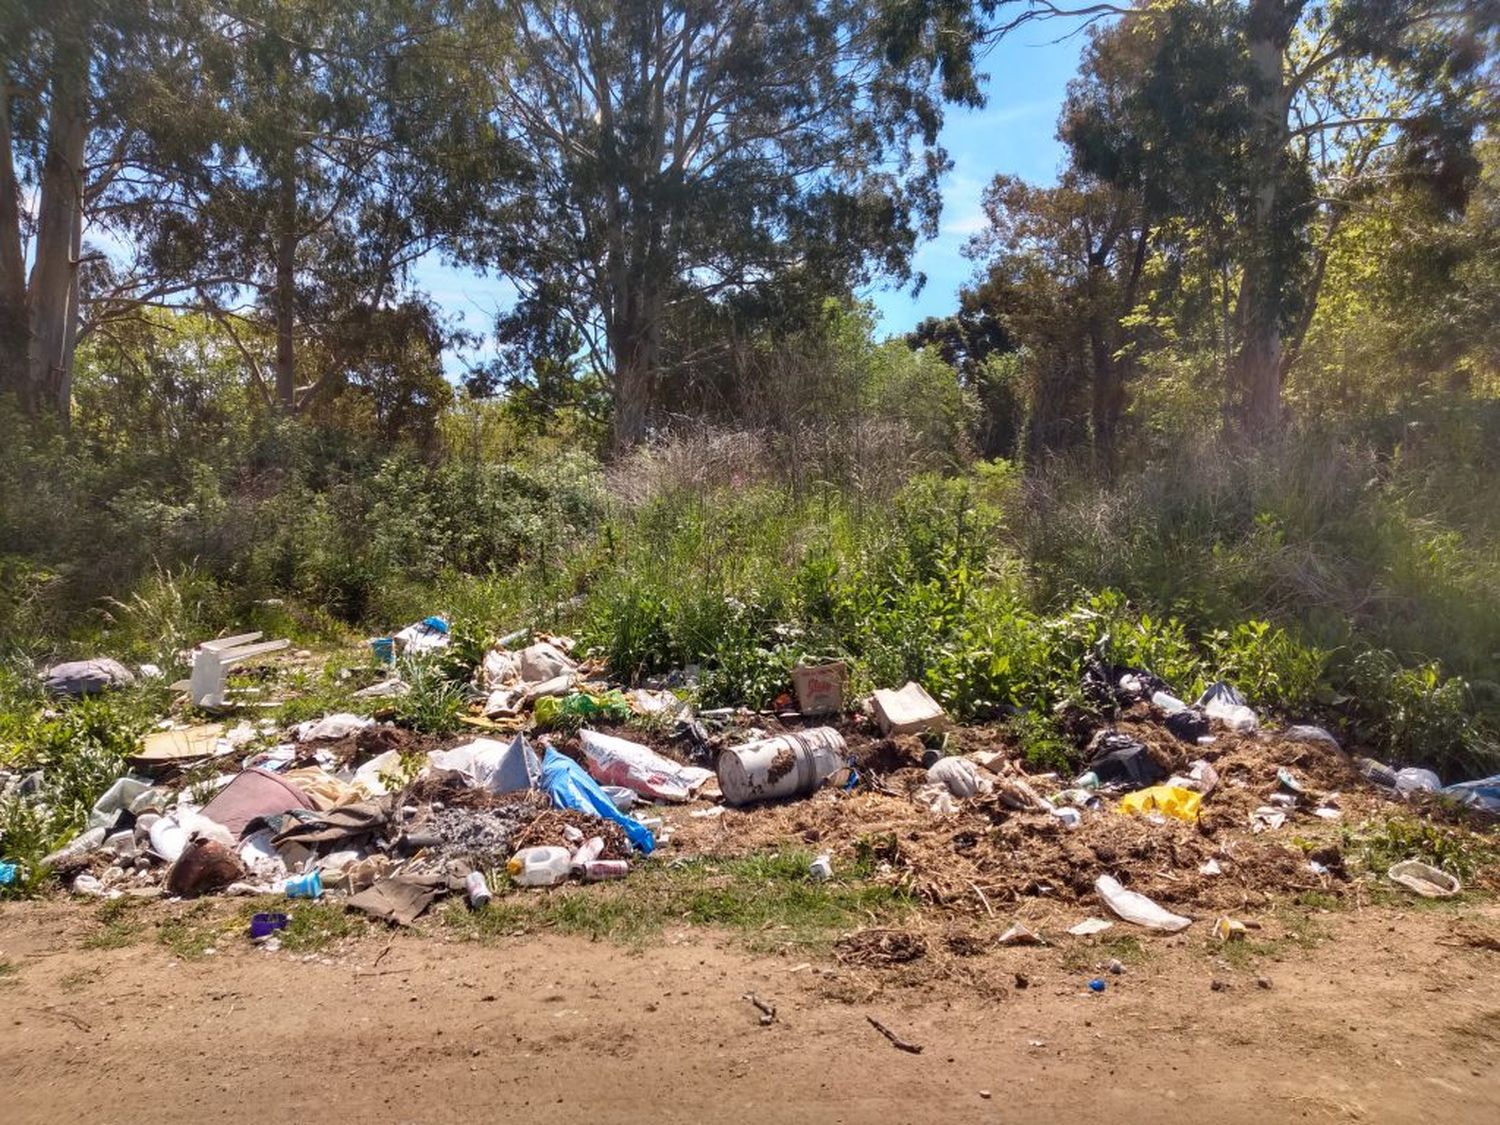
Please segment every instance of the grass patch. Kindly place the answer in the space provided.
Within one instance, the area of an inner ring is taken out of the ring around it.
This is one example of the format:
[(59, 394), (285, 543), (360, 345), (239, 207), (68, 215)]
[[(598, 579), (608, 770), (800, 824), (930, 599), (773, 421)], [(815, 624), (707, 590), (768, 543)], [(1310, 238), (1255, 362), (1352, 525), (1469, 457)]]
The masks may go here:
[(157, 940), (181, 960), (193, 960), (203, 957), (218, 944), (225, 927), (225, 922), (221, 915), (216, 918), (214, 904), (206, 901), (195, 905), (183, 914), (163, 920), (157, 924)]
[(99, 926), (83, 938), (83, 948), (100, 949), (124, 948), (146, 940), (148, 922), (138, 914), (142, 901), (126, 898), (107, 900), (99, 908), (96, 916)]
[(318, 902), (299, 906), (291, 912), (288, 926), (280, 932), (281, 948), (294, 953), (311, 953), (323, 951), (344, 940), (359, 936), (368, 930), (369, 925), (362, 917), (349, 913), (341, 903)]
[(1125, 935), (1108, 938), (1086, 944), (1080, 943), (1068, 945), (1062, 952), (1061, 964), (1064, 969), (1075, 972), (1087, 972), (1103, 966), (1112, 958), (1126, 965), (1140, 965), (1150, 959), (1151, 952), (1139, 937)]
[(14, 962), (4, 959), (0, 959), (0, 980), (12, 977), (19, 973), (21, 967)]
[(1383, 882), (1388, 868), (1399, 862), (1414, 859), (1428, 863), (1450, 873), (1467, 883), (1482, 869), (1500, 863), (1500, 849), (1489, 836), (1460, 827), (1448, 826), (1411, 816), (1393, 815), (1380, 820), (1372, 820), (1344, 830), (1342, 843), (1345, 854), (1357, 857), (1363, 868)]
[(1324, 891), (1314, 890), (1305, 890), (1294, 896), (1293, 903), (1297, 906), (1311, 910), (1334, 911), (1343, 909), (1345, 905), (1344, 901), (1337, 896)]
[(66, 992), (75, 992), (83, 990), (100, 979), (102, 972), (98, 967), (86, 967), (69, 972), (59, 979), (58, 984), (59, 989)]
[(722, 927), (736, 934), (752, 951), (771, 952), (794, 948), (809, 951), (827, 950), (838, 934), (873, 921), (884, 922), (907, 913), (912, 904), (904, 893), (872, 881), (869, 867), (857, 863), (828, 883), (813, 882), (806, 872), (812, 853), (789, 851), (719, 861), (697, 860), (675, 863), (646, 863), (622, 883), (560, 888), (552, 891), (518, 890), (497, 896), (484, 911), (470, 911), (456, 898), (439, 915), (441, 922), (467, 939), (484, 941), (544, 929), (639, 947), (673, 924)]

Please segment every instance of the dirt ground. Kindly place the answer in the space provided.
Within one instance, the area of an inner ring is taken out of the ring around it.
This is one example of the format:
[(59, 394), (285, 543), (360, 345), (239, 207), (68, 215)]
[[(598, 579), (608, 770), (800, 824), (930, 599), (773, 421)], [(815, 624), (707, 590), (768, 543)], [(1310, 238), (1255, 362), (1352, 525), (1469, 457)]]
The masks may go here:
[[(1197, 926), (1179, 937), (1146, 936), (1120, 976), (1099, 969), (1110, 948), (1066, 936), (1056, 947), (992, 948), (965, 960), (967, 975), (903, 984), (896, 974), (748, 955), (723, 936), (700, 930), (671, 931), (645, 951), (548, 934), (471, 945), (428, 934), (374, 935), (314, 956), (265, 951), (235, 940), (204, 959), (177, 961), (166, 947), (82, 948), (91, 916), (63, 901), (0, 906), (0, 1073), (6, 1077), (5, 1122), (274, 1122), (323, 1118), (424, 1123), (483, 1119), (578, 1123), (755, 1119), (775, 1122), (1246, 1121), (1500, 1121), (1499, 905), (1334, 911), (1315, 917), (1319, 941), (1227, 962)], [(870, 1015), (924, 1050), (918, 1055), (897, 1051), (866, 1021)], [(776, 1005), (775, 1022), (763, 1027), (745, 992)], [(1097, 972), (1108, 986), (1097, 996), (1086, 985)]]

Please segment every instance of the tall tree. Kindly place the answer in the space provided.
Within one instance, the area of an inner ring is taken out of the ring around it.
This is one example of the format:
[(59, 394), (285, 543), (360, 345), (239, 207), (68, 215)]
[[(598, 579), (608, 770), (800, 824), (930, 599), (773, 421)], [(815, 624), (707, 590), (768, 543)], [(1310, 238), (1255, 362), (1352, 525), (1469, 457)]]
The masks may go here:
[(199, 84), (200, 11), (193, 0), (61, 0), (46, 4), (9, 0), (0, 7), (0, 390), (14, 393), (30, 414), (49, 412), (68, 419), (73, 355), (84, 313), (85, 232), (108, 233), (108, 208), (129, 181), (126, 169), (156, 162), (155, 145), (172, 115), (193, 99)]
[(498, 114), (525, 154), (525, 175), (471, 240), (470, 258), (496, 267), (517, 284), (521, 299), (500, 328), (517, 365), (576, 339), (612, 384), (615, 441), (624, 446), (646, 437), (660, 385), (667, 320), (685, 307), (763, 291), (792, 271), (838, 294), (878, 272), (906, 280), (918, 234), (934, 232), (939, 203), (937, 180), (946, 160), (937, 142), (944, 96), (978, 102), (973, 75), (957, 62), (945, 70), (938, 21), (924, 18), (895, 35), (885, 18), (900, 4), (833, 0), (503, 0), (487, 33)]
[(304, 409), (325, 389), (360, 370), (363, 338), (377, 325), (403, 334), (381, 345), (388, 356), (418, 353), (438, 324), (422, 298), (410, 291), (410, 267), (442, 244), (474, 190), (473, 175), (501, 175), (498, 137), (472, 99), (454, 40), (455, 31), (399, 0), (371, 4), (342, 0), (225, 0), (215, 32), (227, 59), (212, 111), (198, 124), (210, 137), (202, 155), (162, 171), (163, 189), (140, 199), (130, 218), (143, 250), (139, 267), (144, 300), (194, 305), (215, 318), (235, 345), (264, 400), (285, 413)]
[[(991, 38), (1042, 18), (1105, 23), (1106, 31), (1094, 37), (1064, 133), (1080, 170), (1128, 186), (1138, 180), (1142, 161), (1171, 173), (1157, 180), (1176, 212), (1198, 223), (1222, 224), (1239, 283), (1233, 311), (1234, 343), (1229, 383), (1233, 412), (1252, 435), (1274, 429), (1281, 420), (1281, 388), (1315, 310), (1329, 248), (1354, 201), (1399, 179), (1424, 179), (1443, 188), (1457, 206), (1478, 168), (1470, 152), (1473, 140), (1500, 108), (1493, 85), (1500, 2), (1488, 0), (1456, 5), (1439, 0), (1154, 0), (1150, 4), (1058, 3), (1051, 0), (976, 0), (971, 10), (992, 15)], [(909, 0), (921, 8), (949, 9), (948, 0)]]
[[(1067, 171), (1055, 187), (1037, 188), (1011, 176), (997, 176), (982, 198), (988, 226), (973, 238), (965, 252), (985, 263), (984, 289), (993, 295), (995, 315), (1026, 350), (1035, 386), (1027, 442), (1034, 449), (1054, 449), (1087, 434), (1102, 468), (1112, 469), (1135, 342), (1126, 318), (1136, 305), (1147, 258), (1151, 231), (1139, 197)], [(1079, 396), (1087, 402), (1081, 413), (1074, 400)]]

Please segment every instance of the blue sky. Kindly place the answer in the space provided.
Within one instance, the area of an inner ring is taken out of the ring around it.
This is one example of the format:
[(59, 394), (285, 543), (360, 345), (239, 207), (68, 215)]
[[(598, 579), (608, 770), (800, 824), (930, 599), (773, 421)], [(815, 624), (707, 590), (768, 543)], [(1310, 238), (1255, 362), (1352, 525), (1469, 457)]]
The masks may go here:
[[(949, 108), (941, 137), (954, 163), (943, 184), (944, 207), (939, 235), (919, 247), (914, 266), (928, 278), (925, 287), (915, 299), (908, 291), (878, 286), (867, 293), (881, 315), (881, 331), (892, 334), (904, 333), (925, 317), (946, 314), (956, 307), (958, 290), (973, 274), (973, 266), (960, 253), (965, 242), (981, 225), (980, 199), (983, 189), (997, 173), (1006, 172), (1040, 184), (1054, 181), (1061, 167), (1063, 150), (1053, 136), (1067, 81), (1074, 75), (1084, 39), (1080, 34), (1053, 43), (1063, 26), (1058, 24), (1021, 29), (995, 48), (985, 60), (987, 107), (971, 111)], [(432, 262), (424, 263), (417, 271), (415, 281), (468, 330), (488, 336), (496, 312), (509, 304), (513, 291), (506, 282)], [(489, 352), (488, 342), (479, 352), (446, 357), (449, 374), (454, 375)]]

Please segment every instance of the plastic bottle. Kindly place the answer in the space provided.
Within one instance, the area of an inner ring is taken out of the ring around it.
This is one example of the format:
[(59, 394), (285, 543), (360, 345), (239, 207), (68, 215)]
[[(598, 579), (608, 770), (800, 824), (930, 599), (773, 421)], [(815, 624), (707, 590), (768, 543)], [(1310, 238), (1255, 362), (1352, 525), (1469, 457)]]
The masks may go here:
[(1157, 691), (1152, 694), (1151, 703), (1169, 715), (1186, 709), (1187, 705), (1181, 700), (1165, 691)]
[(581, 843), (573, 854), (571, 860), (571, 867), (576, 870), (583, 869), (588, 864), (598, 859), (604, 848), (603, 837), (595, 836)]
[(571, 857), (567, 849), (554, 846), (540, 846), (522, 849), (508, 861), (507, 869), (513, 880), (520, 886), (551, 886), (561, 881), (568, 876), (571, 865)]

